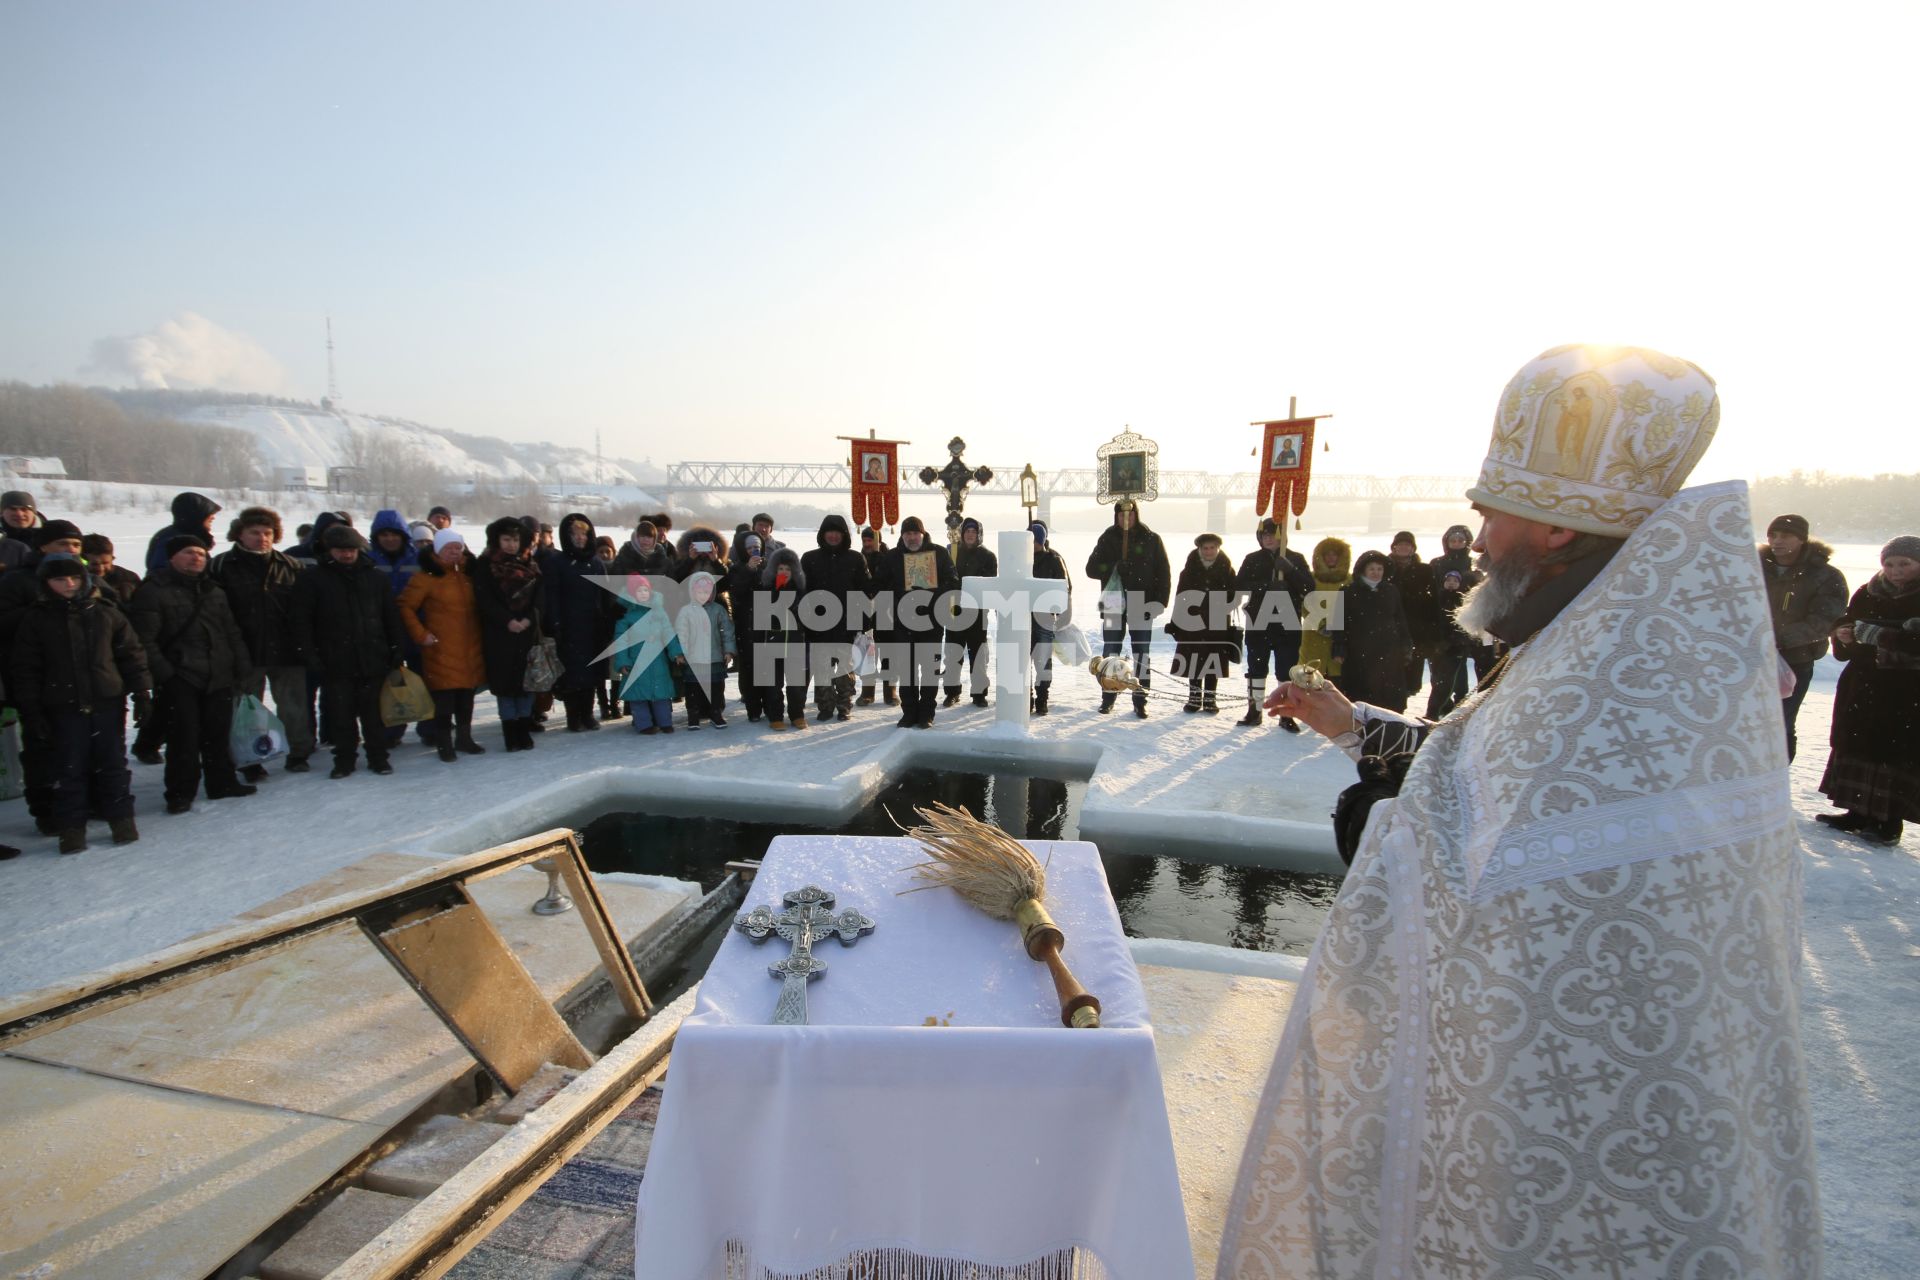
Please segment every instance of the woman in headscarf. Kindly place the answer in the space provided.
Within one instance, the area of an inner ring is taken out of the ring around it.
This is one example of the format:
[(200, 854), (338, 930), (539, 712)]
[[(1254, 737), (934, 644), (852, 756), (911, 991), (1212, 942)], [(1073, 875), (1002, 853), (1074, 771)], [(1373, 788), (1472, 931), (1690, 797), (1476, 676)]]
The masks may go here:
[(496, 697), (507, 751), (529, 750), (534, 746), (532, 722), (534, 695), (525, 688), (527, 656), (540, 637), (541, 605), (540, 569), (523, 551), (527, 533), (521, 520), (505, 516), (486, 526), (486, 547), (473, 576), (475, 602), (482, 621), (482, 644), (488, 686)]
[(1846, 812), (1818, 815), (1818, 821), (1883, 846), (1899, 844), (1905, 820), (1920, 821), (1920, 536), (1908, 535), (1891, 540), (1881, 552), (1882, 571), (1854, 593), (1847, 612), (1833, 631), (1834, 655), (1847, 663), (1836, 689), (1830, 741), (1832, 751), (1819, 789)]

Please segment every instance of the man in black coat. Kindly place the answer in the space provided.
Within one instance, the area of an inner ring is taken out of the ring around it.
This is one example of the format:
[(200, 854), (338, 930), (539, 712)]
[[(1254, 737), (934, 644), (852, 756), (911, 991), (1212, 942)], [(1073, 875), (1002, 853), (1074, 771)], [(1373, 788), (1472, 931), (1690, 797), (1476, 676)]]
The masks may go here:
[[(1262, 724), (1265, 688), (1270, 668), (1284, 680), (1299, 658), (1301, 637), (1299, 617), (1306, 598), (1317, 586), (1305, 557), (1281, 545), (1279, 525), (1269, 516), (1257, 528), (1258, 548), (1242, 560), (1235, 582), (1247, 622), (1245, 634), (1249, 707), (1240, 724), (1253, 727)], [(1298, 723), (1284, 716), (1278, 721), (1285, 731), (1299, 733)]]
[(816, 536), (816, 548), (801, 556), (800, 569), (809, 587), (800, 612), (809, 640), (808, 664), (814, 687), (817, 713), (822, 722), (830, 717), (849, 719), (856, 681), (851, 644), (861, 630), (870, 607), (869, 592), (872, 584), (865, 560), (853, 542), (846, 518), (832, 513), (824, 519)]
[(617, 596), (601, 586), (609, 567), (597, 557), (597, 530), (585, 513), (573, 512), (561, 519), (555, 551), (539, 559), (548, 633), (555, 639), (563, 671), (554, 691), (566, 709), (568, 732), (597, 731), (601, 723), (594, 713), (594, 696), (608, 675), (608, 662), (602, 656), (612, 639)]
[(877, 607), (876, 633), (880, 638), (884, 663), (899, 672), (903, 713), (898, 728), (931, 728), (936, 707), (942, 645), (941, 617), (948, 603), (947, 598), (958, 586), (958, 578), (947, 550), (928, 538), (920, 518), (909, 516), (901, 523), (898, 544), (886, 553), (875, 591)]
[(250, 674), (246, 645), (223, 590), (207, 576), (207, 552), (199, 537), (183, 532), (165, 546), (166, 564), (144, 580), (131, 605), (131, 619), (141, 639), (158, 692), (154, 713), (165, 726), (166, 759), (165, 790), (167, 813), (188, 812), (204, 771), (208, 799), (253, 795), (256, 789), (237, 778), (229, 745), (235, 691), (246, 684)]
[[(1137, 505), (1132, 499), (1122, 499), (1115, 504), (1113, 525), (1101, 534), (1084, 570), (1100, 588), (1104, 656), (1119, 655), (1124, 641), (1132, 650), (1135, 679), (1144, 688), (1151, 686), (1150, 653), (1154, 617), (1164, 611), (1172, 593), (1172, 573), (1164, 545), (1157, 534), (1141, 522)], [(1147, 697), (1141, 692), (1132, 697), (1136, 717), (1147, 718)], [(1114, 692), (1103, 692), (1100, 713), (1110, 713), (1118, 697)]]
[(1467, 673), (1470, 663), (1477, 669), (1481, 668), (1483, 650), (1490, 653), (1490, 647), (1478, 643), (1456, 624), (1455, 615), (1466, 594), (1482, 580), (1469, 551), (1474, 536), (1465, 525), (1453, 525), (1443, 535), (1444, 552), (1430, 563), (1439, 633), (1432, 658), (1432, 674), (1426, 718), (1433, 721), (1443, 717), (1468, 694)]
[(1033, 646), (1034, 694), (1030, 706), (1031, 715), (1048, 715), (1050, 687), (1052, 680), (1053, 645), (1057, 631), (1070, 623), (1072, 618), (1071, 585), (1063, 558), (1049, 546), (1050, 531), (1044, 522), (1035, 519), (1028, 527), (1033, 543), (1031, 571), (1036, 578), (1061, 581), (1067, 588), (1067, 606), (1063, 610), (1045, 613), (1036, 611), (1033, 615)]
[(1790, 514), (1774, 518), (1767, 530), (1768, 545), (1759, 550), (1766, 583), (1777, 647), (1796, 677), (1793, 692), (1782, 701), (1789, 761), (1797, 751), (1796, 721), (1816, 663), (1828, 653), (1829, 633), (1847, 611), (1850, 594), (1843, 574), (1831, 564), (1832, 549), (1824, 543), (1810, 540), (1810, 523), (1802, 516)]
[[(960, 699), (962, 662), (971, 667), (970, 689), (974, 706), (988, 706), (988, 666), (985, 647), (987, 632), (986, 609), (975, 609), (965, 626), (948, 630), (943, 660), (945, 675), (945, 705), (952, 708)], [(997, 576), (998, 571), (997, 555), (983, 545), (984, 528), (976, 518), (968, 517), (962, 521), (958, 551), (953, 560), (957, 578)]]
[(1443, 638), (1437, 608), (1434, 576), (1430, 565), (1418, 558), (1416, 537), (1409, 530), (1395, 533), (1387, 559), (1386, 580), (1396, 588), (1414, 647), (1405, 672), (1404, 684), (1409, 696), (1417, 692), (1424, 680), (1427, 661), (1440, 652)]
[(321, 536), (326, 556), (315, 569), (299, 577), (293, 595), (293, 629), (308, 664), (323, 672), (325, 695), (336, 713), (331, 778), (345, 778), (355, 771), (359, 738), (364, 737), (370, 771), (380, 775), (392, 774), (386, 730), (380, 709), (380, 696), (387, 676), (401, 666), (405, 633), (387, 578), (374, 566), (357, 531), (338, 524)]
[[(213, 557), (208, 572), (224, 591), (246, 643), (252, 674), (239, 693), (262, 699), (270, 687), (275, 708), (287, 734), (287, 772), (308, 772), (308, 760), (315, 748), (308, 674), (293, 622), (295, 588), (303, 571), (289, 556), (274, 547), (283, 529), (278, 513), (265, 507), (248, 507), (238, 515), (229, 534), (233, 547)], [(257, 783), (267, 775), (264, 767), (253, 763), (244, 770), (247, 780)]]
[[(888, 549), (878, 530), (870, 525), (860, 530), (861, 552), (871, 580), (877, 581)], [(898, 706), (897, 683), (891, 679), (881, 681), (877, 672), (860, 676), (861, 691), (855, 705), (870, 705), (874, 703), (876, 686), (883, 686), (885, 706)], [(877, 644), (878, 637), (869, 626), (866, 634)]]
[(26, 491), (7, 491), (0, 495), (0, 570), (20, 567), (30, 553), (38, 550), (41, 542), (40, 526), (44, 523), (33, 495)]
[(21, 716), (26, 740), (49, 761), (52, 784), (51, 820), (59, 835), (61, 854), (84, 852), (89, 816), (108, 820), (115, 845), (138, 840), (125, 746), (126, 697), (132, 693), (138, 717), (150, 710), (150, 679), (144, 651), (126, 615), (106, 598), (83, 560), (61, 551), (44, 558), (33, 575), (41, 593), (16, 630), (9, 654), (8, 685)]
[(171, 557), (166, 549), (173, 540), (183, 535), (194, 536), (210, 555), (213, 546), (212, 527), (215, 514), (222, 510), (221, 505), (205, 495), (190, 491), (182, 491), (171, 502), (172, 524), (156, 532), (150, 540), (146, 556), (146, 568), (150, 576), (168, 565)]

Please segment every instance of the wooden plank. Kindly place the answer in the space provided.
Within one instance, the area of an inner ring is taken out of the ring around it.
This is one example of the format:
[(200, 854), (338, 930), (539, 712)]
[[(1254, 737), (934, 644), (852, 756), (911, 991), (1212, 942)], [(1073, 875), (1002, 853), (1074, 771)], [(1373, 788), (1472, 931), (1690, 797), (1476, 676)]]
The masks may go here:
[(695, 1005), (696, 991), (691, 990), (654, 1014), (652, 1019), (546, 1104), (515, 1126), (499, 1142), (334, 1271), (329, 1280), (397, 1280), (402, 1277), (430, 1280), (444, 1275), (665, 1071), (673, 1035)]
[(636, 967), (586, 866), (578, 843), (569, 834), (566, 852), (556, 856), (561, 873), (568, 886), (581, 919), (600, 955), (613, 987), (629, 1014), (637, 1018), (646, 1018), (653, 1008)]
[(357, 914), (393, 897), (499, 873), (545, 856), (563, 854), (572, 833), (564, 827), (430, 866), (387, 884), (355, 890), (272, 917), (197, 937), (141, 959), (22, 995), (0, 1008), (0, 1050), (87, 1015), (231, 968), (242, 961), (354, 922)]
[(592, 1064), (588, 1054), (533, 981), (487, 917), (460, 886), (453, 887), (454, 904), (371, 935), (405, 977), (489, 1072), (510, 1090), (516, 1090), (547, 1061), (583, 1068)]

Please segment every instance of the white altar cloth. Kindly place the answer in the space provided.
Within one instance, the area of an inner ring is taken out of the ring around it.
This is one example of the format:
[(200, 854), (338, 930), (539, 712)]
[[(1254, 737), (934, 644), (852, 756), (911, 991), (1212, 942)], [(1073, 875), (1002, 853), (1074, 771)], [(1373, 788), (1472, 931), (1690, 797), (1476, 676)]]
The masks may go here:
[[(1016, 924), (990, 919), (942, 888), (895, 896), (916, 882), (905, 869), (925, 856), (905, 838), (784, 836), (773, 842), (746, 903), (780, 905), (781, 894), (814, 883), (876, 920), (876, 930), (845, 949), (831, 936), (813, 947), (829, 969), (809, 986), (810, 1026), (768, 1026), (781, 985), (766, 969), (789, 949), (777, 936), (757, 945), (735, 930), (721, 946), (677, 1039), (637, 1210), (635, 1275), (647, 1280), (859, 1274), (884, 1278), (982, 1274), (924, 1260), (960, 1260), (1018, 1275), (1020, 1266), (1081, 1249), (1077, 1271), (1038, 1268), (1023, 1274), (1178, 1280), (1194, 1275), (1186, 1220), (1144, 994), (1093, 844), (1030, 841), (1049, 873), (1046, 905), (1069, 939), (1064, 958), (1103, 1006), (1101, 1030), (1064, 1029), (1046, 967), (1025, 957)], [(864, 1255), (866, 1270), (836, 1270), (851, 1255)]]

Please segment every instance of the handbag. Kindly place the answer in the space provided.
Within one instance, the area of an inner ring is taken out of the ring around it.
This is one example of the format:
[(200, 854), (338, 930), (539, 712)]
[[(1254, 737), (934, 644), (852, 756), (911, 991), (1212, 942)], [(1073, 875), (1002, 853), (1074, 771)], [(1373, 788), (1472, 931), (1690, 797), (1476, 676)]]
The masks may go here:
[(524, 692), (537, 694), (550, 692), (561, 678), (562, 668), (557, 649), (557, 642), (539, 631), (536, 624), (537, 639), (528, 652), (523, 681)]
[(238, 700), (231, 722), (229, 745), (234, 764), (242, 767), (262, 764), (287, 753), (287, 737), (283, 722), (255, 696), (245, 695)]
[(383, 723), (390, 727), (433, 720), (435, 716), (435, 708), (431, 694), (420, 675), (403, 666), (390, 673), (381, 689), (379, 705)]

